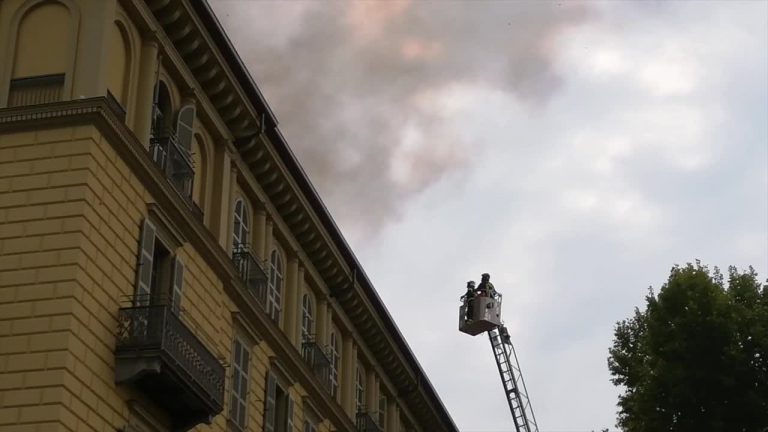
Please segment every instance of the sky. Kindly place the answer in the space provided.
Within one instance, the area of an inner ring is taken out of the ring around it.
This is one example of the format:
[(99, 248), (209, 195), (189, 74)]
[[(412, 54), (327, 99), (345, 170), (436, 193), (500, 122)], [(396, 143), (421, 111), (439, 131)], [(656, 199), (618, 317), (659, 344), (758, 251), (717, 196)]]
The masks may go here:
[(487, 271), (504, 298), (502, 313), (519, 358), (541, 432), (614, 430), (618, 389), (611, 384), (606, 362), (615, 324), (642, 305), (649, 286), (660, 288), (673, 265), (699, 260), (711, 266), (754, 266), (763, 281), (768, 274), (768, 1), (609, 2), (543, 1), (334, 1), (208, 0), (280, 121), (280, 128), (303, 165), (460, 430), (479, 432), (508, 431), (514, 429), (488, 339), (458, 333), (458, 300), (467, 281)]

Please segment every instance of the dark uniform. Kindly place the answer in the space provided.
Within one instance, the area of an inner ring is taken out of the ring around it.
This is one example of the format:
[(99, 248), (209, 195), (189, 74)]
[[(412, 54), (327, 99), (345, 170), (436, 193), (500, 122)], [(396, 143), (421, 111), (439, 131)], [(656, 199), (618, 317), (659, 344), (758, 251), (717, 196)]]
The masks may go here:
[(466, 293), (462, 296), (462, 300), (464, 300), (466, 304), (466, 320), (468, 321), (472, 319), (473, 311), (474, 298), (476, 294), (475, 281), (467, 281), (467, 289)]
[(487, 272), (481, 275), (481, 284), (477, 287), (477, 291), (482, 295), (491, 297), (495, 297), (496, 293), (495, 289), (493, 285), (490, 281), (490, 276)]

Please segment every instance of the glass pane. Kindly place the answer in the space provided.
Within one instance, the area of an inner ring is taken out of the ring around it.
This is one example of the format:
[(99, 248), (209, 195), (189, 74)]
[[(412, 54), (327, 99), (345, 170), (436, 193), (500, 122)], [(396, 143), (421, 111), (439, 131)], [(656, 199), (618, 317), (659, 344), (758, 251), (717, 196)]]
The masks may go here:
[(238, 217), (235, 217), (234, 223), (233, 238), (233, 243), (238, 244), (242, 242), (241, 240), (240, 231), (240, 222)]
[(241, 382), (239, 395), (241, 400), (246, 401), (247, 399), (247, 378), (243, 376), (241, 379)]

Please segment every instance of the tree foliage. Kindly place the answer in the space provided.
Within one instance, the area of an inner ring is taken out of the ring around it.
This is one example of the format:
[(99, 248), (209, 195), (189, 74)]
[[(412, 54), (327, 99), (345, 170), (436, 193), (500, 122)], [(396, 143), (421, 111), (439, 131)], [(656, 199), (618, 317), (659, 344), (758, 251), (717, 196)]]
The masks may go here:
[(717, 267), (712, 272), (698, 262), (684, 267), (675, 266), (657, 295), (649, 288), (645, 311), (636, 308), (632, 317), (617, 323), (613, 344), (609, 351), (608, 365), (614, 385), (623, 387), (624, 393), (619, 396), (617, 426), (628, 432), (690, 431), (727, 432), (768, 432), (768, 287), (761, 285), (753, 268), (741, 273), (734, 267), (729, 268), (727, 286)]

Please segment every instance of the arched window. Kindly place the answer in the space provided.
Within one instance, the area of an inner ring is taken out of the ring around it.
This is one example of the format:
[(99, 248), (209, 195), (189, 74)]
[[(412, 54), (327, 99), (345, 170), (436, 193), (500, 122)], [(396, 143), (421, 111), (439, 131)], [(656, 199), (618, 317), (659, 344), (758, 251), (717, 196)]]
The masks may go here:
[(19, 22), (12, 55), (11, 79), (7, 106), (17, 106), (39, 104), (59, 101), (64, 97), (66, 76), (71, 70), (73, 62), (73, 39), (76, 35), (76, 19), (65, 5), (58, 2), (41, 2), (26, 11)]
[(356, 410), (359, 412), (365, 411), (365, 384), (366, 376), (365, 369), (358, 359), (356, 372), (355, 389), (355, 402)]
[(235, 202), (233, 216), (234, 221), (233, 226), (233, 252), (235, 252), (248, 246), (248, 242), (250, 229), (250, 224), (248, 210), (244, 201), (242, 198), (238, 198)]
[(341, 342), (338, 330), (334, 326), (331, 331), (330, 336), (330, 352), (331, 360), (330, 365), (331, 371), (330, 375), (331, 385), (331, 394), (333, 398), (337, 398), (339, 385), (340, 360), (341, 358)]
[(279, 323), (280, 319), (282, 300), (282, 289), (284, 277), (283, 270), (283, 260), (282, 255), (277, 248), (274, 248), (271, 253), (270, 258), (270, 274), (267, 293), (267, 313), (275, 322)]
[(25, 15), (20, 23), (16, 40), (15, 61), (13, 69), (13, 78), (65, 73), (69, 63), (72, 26), (70, 13), (67, 7), (57, 1), (32, 7)]
[(160, 167), (160, 169), (167, 173), (167, 166), (169, 158), (169, 121), (172, 109), (170, 94), (165, 83), (161, 81), (155, 84), (154, 95), (154, 100), (152, 110), (152, 117), (150, 143), (150, 154), (155, 163)]
[(302, 298), (302, 340), (306, 341), (310, 339), (313, 334), (314, 320), (314, 314), (312, 300), (309, 293), (305, 293)]

